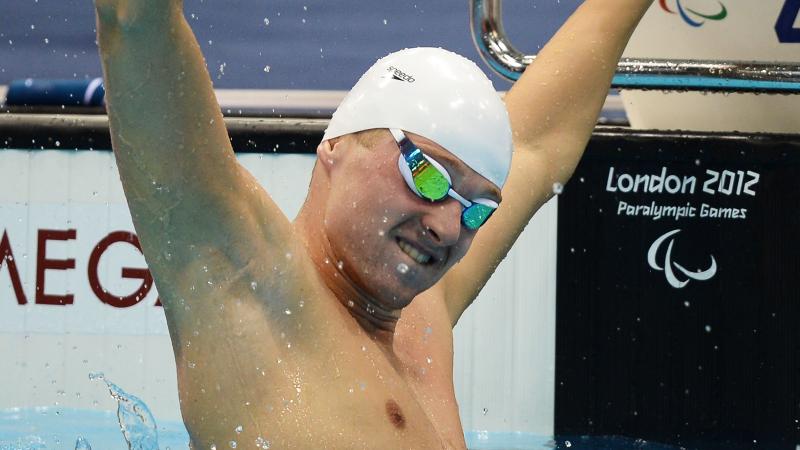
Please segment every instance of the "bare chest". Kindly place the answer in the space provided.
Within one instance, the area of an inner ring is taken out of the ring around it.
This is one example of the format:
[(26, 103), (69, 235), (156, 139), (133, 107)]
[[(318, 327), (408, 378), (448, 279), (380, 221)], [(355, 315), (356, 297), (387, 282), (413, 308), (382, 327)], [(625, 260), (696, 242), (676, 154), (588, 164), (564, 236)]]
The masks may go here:
[(354, 433), (368, 425), (374, 439), (382, 436), (396, 443), (407, 442), (410, 448), (436, 448), (459, 449), (465, 446), (452, 379), (452, 334), (445, 317), (439, 317), (427, 308), (413, 308), (405, 311), (397, 326), (392, 350), (379, 345), (367, 335), (344, 324), (331, 323), (331, 330), (320, 330), (319, 342), (325, 342), (322, 347), (307, 351), (298, 347), (303, 357), (286, 359), (304, 362), (294, 373), (303, 373), (301, 387), (305, 404), (309, 408), (307, 416), (332, 416), (319, 411), (335, 411), (342, 420), (343, 430), (355, 423)]

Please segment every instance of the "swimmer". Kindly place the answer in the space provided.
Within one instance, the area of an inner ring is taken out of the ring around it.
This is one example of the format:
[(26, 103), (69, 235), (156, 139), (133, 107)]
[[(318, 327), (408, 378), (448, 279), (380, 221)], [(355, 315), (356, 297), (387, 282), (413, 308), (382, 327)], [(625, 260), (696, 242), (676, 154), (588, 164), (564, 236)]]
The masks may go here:
[(445, 50), (425, 48), (403, 50), (384, 57), (365, 73), (338, 108), (319, 146), (307, 198), (296, 220), (290, 221), (234, 155), (200, 49), (183, 14), (181, 0), (96, 0), (98, 39), (103, 66), (113, 148), (133, 222), (164, 306), (175, 357), (182, 414), (194, 449), (239, 447), (333, 449), (367, 448), (464, 449), (465, 442), (453, 385), (453, 328), (536, 211), (553, 195), (553, 185), (568, 181), (590, 137), (624, 46), (652, 0), (586, 0), (560, 29), (502, 101), (477, 65)]

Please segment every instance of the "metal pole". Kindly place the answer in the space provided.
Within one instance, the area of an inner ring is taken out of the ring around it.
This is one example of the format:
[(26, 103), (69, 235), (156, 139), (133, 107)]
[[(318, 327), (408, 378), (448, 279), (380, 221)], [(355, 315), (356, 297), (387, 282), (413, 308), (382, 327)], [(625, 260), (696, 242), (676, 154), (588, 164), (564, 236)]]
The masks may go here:
[[(625, 58), (619, 64), (612, 82), (613, 88), (646, 90), (650, 89), (731, 92), (787, 93), (800, 93), (800, 64), (775, 62), (771, 63), (735, 61), (714, 61), (649, 59), (645, 60)], [(472, 36), (482, 58), (498, 74), (513, 81), (517, 80), (528, 65), (533, 62), (536, 56), (523, 54), (513, 46), (505, 33), (502, 22), (501, 0), (470, 0), (470, 23)]]

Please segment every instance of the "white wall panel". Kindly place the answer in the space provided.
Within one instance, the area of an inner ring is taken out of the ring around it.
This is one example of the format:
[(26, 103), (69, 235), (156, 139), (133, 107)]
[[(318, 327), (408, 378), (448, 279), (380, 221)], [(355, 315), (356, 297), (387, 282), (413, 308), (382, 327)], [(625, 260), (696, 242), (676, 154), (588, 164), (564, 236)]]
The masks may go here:
[(553, 199), (539, 211), (477, 299), (462, 317), (455, 329), (455, 380), (464, 428), (468, 430), (519, 431), (548, 435), (553, 431), (555, 349), (555, 281), (557, 200)]

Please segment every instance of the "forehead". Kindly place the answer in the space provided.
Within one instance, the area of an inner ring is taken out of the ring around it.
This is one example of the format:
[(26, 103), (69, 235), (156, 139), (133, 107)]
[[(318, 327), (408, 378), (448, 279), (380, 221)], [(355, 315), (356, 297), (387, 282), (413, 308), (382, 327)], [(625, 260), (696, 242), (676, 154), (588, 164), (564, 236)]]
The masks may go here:
[(411, 141), (422, 149), (424, 153), (430, 156), (440, 163), (454, 176), (460, 179), (462, 185), (469, 184), (471, 188), (474, 184), (475, 189), (489, 194), (488, 197), (498, 202), (501, 197), (500, 189), (494, 184), (476, 172), (462, 161), (445, 148), (433, 141), (422, 136), (408, 132), (405, 133)]

